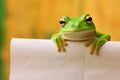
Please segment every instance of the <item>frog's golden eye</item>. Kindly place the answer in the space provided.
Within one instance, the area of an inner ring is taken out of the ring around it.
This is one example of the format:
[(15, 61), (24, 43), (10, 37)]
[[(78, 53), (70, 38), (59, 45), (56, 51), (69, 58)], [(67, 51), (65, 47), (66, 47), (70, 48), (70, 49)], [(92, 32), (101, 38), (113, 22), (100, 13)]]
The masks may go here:
[(65, 18), (63, 17), (61, 18), (60, 18), (59, 22), (62, 27), (64, 27), (66, 22)]
[(92, 22), (92, 17), (89, 15), (87, 15), (86, 18), (86, 22), (89, 24), (93, 23)]

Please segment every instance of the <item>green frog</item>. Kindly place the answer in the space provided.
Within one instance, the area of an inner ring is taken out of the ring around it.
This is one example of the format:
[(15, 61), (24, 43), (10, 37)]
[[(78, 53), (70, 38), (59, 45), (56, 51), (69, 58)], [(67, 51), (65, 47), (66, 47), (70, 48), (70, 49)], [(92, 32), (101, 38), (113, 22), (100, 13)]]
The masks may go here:
[(68, 45), (66, 41), (81, 41), (81, 42), (85, 41), (85, 46), (87, 47), (91, 45), (91, 47), (90, 54), (94, 54), (99, 55), (99, 51), (102, 45), (108, 41), (110, 41), (110, 35), (108, 34), (103, 34), (97, 31), (96, 32), (96, 28), (93, 22), (93, 21), (92, 17), (88, 14), (85, 14), (80, 17), (77, 17), (71, 18), (67, 16), (62, 16), (59, 21), (59, 23), (61, 26), (59, 33), (53, 34), (51, 38), (51, 40), (53, 40), (56, 44), (57, 48), (59, 52), (62, 51), (67, 51), (65, 50), (65, 46), (67, 46)]

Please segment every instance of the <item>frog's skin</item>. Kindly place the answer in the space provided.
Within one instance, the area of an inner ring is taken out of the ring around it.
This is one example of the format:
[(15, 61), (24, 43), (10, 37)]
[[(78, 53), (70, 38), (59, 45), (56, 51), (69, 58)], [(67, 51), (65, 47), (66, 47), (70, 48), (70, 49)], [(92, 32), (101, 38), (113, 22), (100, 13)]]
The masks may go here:
[(99, 55), (99, 50), (100, 48), (105, 42), (110, 40), (110, 35), (106, 34), (102, 34), (102, 33), (96, 31), (96, 28), (92, 20), (92, 18), (89, 14), (85, 14), (80, 17), (69, 18), (68, 16), (62, 16), (59, 21), (59, 22), (61, 26), (59, 33), (55, 34), (52, 35), (51, 40), (52, 40), (56, 43), (58, 51), (65, 51), (65, 46), (69, 45), (66, 42), (66, 40), (73, 41), (86, 41), (85, 44), (86, 48), (87, 47), (91, 44), (91, 48), (90, 52), (91, 54), (96, 53), (94, 54)]

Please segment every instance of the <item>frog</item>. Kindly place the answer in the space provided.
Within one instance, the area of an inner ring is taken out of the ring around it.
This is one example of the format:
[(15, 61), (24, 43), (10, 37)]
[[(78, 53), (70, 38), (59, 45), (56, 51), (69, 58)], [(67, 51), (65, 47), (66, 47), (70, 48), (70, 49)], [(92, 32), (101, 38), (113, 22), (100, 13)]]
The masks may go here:
[(68, 41), (72, 41), (77, 42), (75, 41), (86, 42), (84, 43), (85, 47), (89, 47), (91, 45), (90, 51), (88, 52), (92, 55), (93, 54), (99, 55), (100, 48), (108, 41), (110, 41), (111, 37), (109, 34), (105, 34), (101, 33), (96, 30), (96, 27), (91, 16), (91, 15), (86, 13), (79, 17), (75, 17), (71, 18), (67, 16), (62, 16), (59, 21), (60, 27), (61, 25), (59, 32), (52, 35), (51, 40), (54, 41), (57, 47), (58, 52), (64, 51), (63, 52), (67, 51), (66, 50), (65, 47), (69, 45), (67, 42)]

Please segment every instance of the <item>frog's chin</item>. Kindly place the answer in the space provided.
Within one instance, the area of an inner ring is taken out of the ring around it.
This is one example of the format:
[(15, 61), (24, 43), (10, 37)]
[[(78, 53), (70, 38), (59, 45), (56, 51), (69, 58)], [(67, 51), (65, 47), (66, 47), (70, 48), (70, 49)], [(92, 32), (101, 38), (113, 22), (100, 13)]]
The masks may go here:
[(91, 29), (93, 30), (86, 30), (80, 31), (68, 32), (64, 32), (60, 33), (62, 34), (64, 39), (66, 40), (79, 41), (89, 40), (94, 38), (95, 36), (95, 29)]

